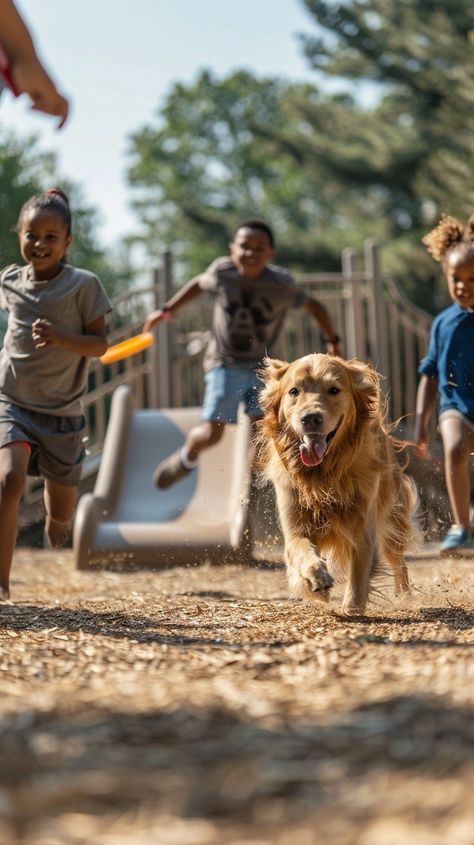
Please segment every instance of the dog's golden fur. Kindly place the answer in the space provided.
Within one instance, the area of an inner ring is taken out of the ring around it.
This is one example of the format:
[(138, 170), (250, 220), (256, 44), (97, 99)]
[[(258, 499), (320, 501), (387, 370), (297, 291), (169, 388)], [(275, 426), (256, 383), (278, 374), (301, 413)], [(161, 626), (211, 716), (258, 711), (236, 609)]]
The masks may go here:
[(285, 545), (285, 554), (290, 588), (295, 595), (327, 601), (333, 581), (331, 572), (344, 571), (347, 577), (342, 609), (347, 615), (364, 613), (373, 574), (380, 572), (380, 563), (386, 560), (393, 570), (396, 591), (407, 590), (409, 586), (404, 554), (413, 532), (413, 515), (416, 505), (416, 492), (413, 481), (405, 475), (396, 458), (396, 443), (384, 423), (379, 376), (370, 366), (356, 360), (348, 361), (322, 354), (311, 354), (291, 363), (266, 358), (261, 375), (265, 383), (260, 397), (265, 417), (258, 423), (257, 460), (263, 477), (273, 483)]

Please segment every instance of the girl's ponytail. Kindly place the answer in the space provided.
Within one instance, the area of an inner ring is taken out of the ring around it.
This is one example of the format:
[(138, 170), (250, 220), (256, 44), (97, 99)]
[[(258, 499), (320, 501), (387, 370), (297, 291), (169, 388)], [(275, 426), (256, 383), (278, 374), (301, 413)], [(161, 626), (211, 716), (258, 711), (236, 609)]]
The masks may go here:
[(442, 214), (440, 221), (435, 228), (422, 238), (422, 242), (436, 261), (442, 262), (446, 256), (447, 252), (454, 246), (462, 242), (464, 233), (464, 226), (454, 217)]
[(57, 197), (63, 201), (69, 209), (69, 201), (67, 196), (60, 188), (54, 187), (45, 191), (45, 195), (48, 196)]

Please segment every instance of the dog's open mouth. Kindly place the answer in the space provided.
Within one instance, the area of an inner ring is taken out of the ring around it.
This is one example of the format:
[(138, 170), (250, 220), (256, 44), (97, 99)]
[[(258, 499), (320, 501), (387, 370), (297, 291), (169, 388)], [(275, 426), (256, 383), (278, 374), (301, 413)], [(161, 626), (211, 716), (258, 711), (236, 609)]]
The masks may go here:
[(335, 435), (342, 421), (342, 416), (334, 429), (326, 435), (312, 434), (305, 434), (302, 439), (299, 449), (302, 463), (307, 467), (313, 467), (319, 465), (323, 460), (328, 445)]

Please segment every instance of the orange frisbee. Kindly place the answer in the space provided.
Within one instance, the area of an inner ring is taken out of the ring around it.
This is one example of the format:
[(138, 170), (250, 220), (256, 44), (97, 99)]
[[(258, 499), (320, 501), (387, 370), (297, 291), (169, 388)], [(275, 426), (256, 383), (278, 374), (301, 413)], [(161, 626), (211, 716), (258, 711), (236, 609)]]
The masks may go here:
[(146, 332), (127, 339), (108, 348), (104, 355), (100, 357), (100, 361), (104, 364), (111, 364), (141, 352), (150, 347), (154, 341), (154, 335), (150, 332)]

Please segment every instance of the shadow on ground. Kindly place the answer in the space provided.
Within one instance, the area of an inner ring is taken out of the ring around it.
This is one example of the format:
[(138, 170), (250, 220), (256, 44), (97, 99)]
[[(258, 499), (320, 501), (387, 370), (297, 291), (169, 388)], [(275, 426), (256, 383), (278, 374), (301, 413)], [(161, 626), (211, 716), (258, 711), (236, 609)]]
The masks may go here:
[[(388, 810), (407, 819), (420, 813), (426, 800), (433, 824), (439, 824), (445, 810), (431, 804), (430, 791), (471, 767), (474, 736), (474, 713), (472, 709), (448, 706), (427, 697), (399, 696), (361, 707), (340, 718), (318, 724), (301, 720), (297, 725), (268, 728), (224, 709), (199, 710), (190, 706), (167, 712), (154, 711), (138, 714), (69, 705), (64, 711), (20, 713), (0, 721), (2, 764), (0, 775), (4, 820), (14, 842), (26, 842), (47, 818), (50, 826), (72, 813), (94, 817), (122, 817), (141, 809), (162, 816), (201, 819), (238, 828), (245, 821), (246, 829), (268, 833), (277, 826), (308, 823), (329, 834), (337, 818), (344, 816), (347, 830), (340, 829), (341, 841), (352, 828), (352, 836)], [(405, 789), (403, 797), (387, 790), (387, 783), (401, 780), (412, 785), (412, 794)], [(380, 807), (381, 790), (385, 799)]]

